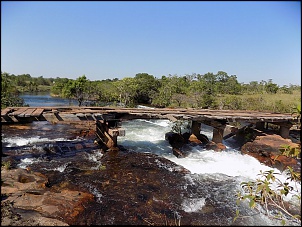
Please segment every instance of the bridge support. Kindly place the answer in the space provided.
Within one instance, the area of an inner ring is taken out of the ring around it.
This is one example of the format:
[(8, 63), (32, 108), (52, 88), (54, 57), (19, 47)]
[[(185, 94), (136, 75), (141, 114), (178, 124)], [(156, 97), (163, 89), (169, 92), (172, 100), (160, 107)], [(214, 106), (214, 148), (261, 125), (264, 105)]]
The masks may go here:
[(122, 129), (116, 127), (116, 122), (109, 122), (105, 120), (97, 120), (96, 123), (96, 131), (97, 143), (101, 145), (104, 145), (106, 150), (117, 146), (117, 136), (123, 136), (125, 135), (125, 131)]
[(279, 132), (280, 136), (286, 139), (290, 137), (289, 136), (290, 129), (292, 126), (292, 124), (288, 123), (287, 124), (283, 123), (284, 124), (280, 124), (280, 127)]
[(265, 129), (265, 122), (256, 122), (256, 129), (263, 130)]
[(200, 135), (201, 126), (201, 123), (196, 121), (192, 121), (191, 130), (192, 134), (194, 134), (198, 139)]
[(227, 125), (222, 125), (219, 127), (214, 127), (213, 130), (213, 134), (212, 141), (216, 143), (222, 143), (223, 140), (224, 130), (226, 126)]
[[(204, 122), (204, 123), (213, 127), (213, 134), (212, 141), (216, 143), (222, 143), (225, 129), (226, 128), (226, 124), (222, 122), (223, 123), (215, 121), (215, 123), (213, 122)], [(201, 122), (193, 121), (192, 120), (191, 130), (192, 134), (193, 134), (198, 138), (199, 138), (201, 134), (200, 135), (201, 126)]]

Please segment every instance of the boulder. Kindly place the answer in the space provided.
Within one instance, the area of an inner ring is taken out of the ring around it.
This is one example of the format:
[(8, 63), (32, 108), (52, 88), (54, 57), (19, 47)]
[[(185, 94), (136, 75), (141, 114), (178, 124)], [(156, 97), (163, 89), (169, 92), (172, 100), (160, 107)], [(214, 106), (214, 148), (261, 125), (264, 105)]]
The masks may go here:
[(180, 149), (185, 143), (186, 145), (186, 142), (182, 135), (177, 133), (169, 132), (165, 134), (165, 139), (169, 141), (169, 142), (173, 149), (174, 148)]
[(191, 134), (188, 140), (190, 143), (203, 144), (207, 144), (209, 141), (208, 137), (202, 134), (197, 135), (197, 136), (193, 134)]
[(283, 145), (293, 147), (299, 147), (299, 143), (294, 143), (289, 139), (285, 139), (280, 136), (281, 135), (273, 134), (271, 135), (257, 136), (254, 141), (245, 143), (241, 148), (241, 152), (244, 154), (247, 154), (258, 159), (262, 163), (268, 166), (280, 169), (282, 171), (288, 166), (295, 168), (297, 168), (297, 161), (295, 158), (287, 157), (282, 154), (280, 150)]
[(224, 144), (220, 143), (216, 143), (212, 141), (208, 142), (206, 145), (206, 149), (208, 150), (221, 151), (226, 149), (226, 146)]
[[(64, 220), (71, 223), (85, 209), (85, 205), (94, 200), (94, 195), (80, 191), (70, 190), (66, 188), (55, 190), (48, 188), (48, 180), (46, 176), (40, 173), (29, 171), (25, 169), (11, 169), (9, 170), (2, 168), (1, 173), (1, 180), (3, 181), (1, 187), (1, 194), (6, 196), (5, 200), (2, 200), (1, 205), (5, 203), (13, 202), (14, 208), (22, 209), (31, 211), (38, 217), (40, 221), (39, 225), (49, 225), (50, 219), (45, 218), (50, 218), (53, 220)], [(67, 224), (62, 222), (61, 225), (66, 225)], [(26, 215), (22, 218), (26, 220)]]

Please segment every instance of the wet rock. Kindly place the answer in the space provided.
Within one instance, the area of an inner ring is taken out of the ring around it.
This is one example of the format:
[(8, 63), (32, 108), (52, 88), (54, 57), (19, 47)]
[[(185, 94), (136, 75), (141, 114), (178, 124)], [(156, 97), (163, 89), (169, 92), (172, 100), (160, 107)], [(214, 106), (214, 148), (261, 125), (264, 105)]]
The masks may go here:
[(201, 144), (202, 142), (195, 136), (197, 135), (191, 134), (188, 139), (189, 142), (192, 143)]
[(165, 138), (165, 139), (169, 141), (170, 145), (174, 148), (180, 149), (185, 143), (186, 145), (186, 142), (184, 138), (181, 134), (177, 133), (170, 132), (166, 133)]
[(186, 154), (180, 150), (176, 148), (172, 148), (172, 151), (174, 155), (178, 158), (181, 158), (186, 157)]
[(165, 136), (165, 139), (169, 141), (169, 142), (172, 147), (172, 151), (175, 156), (179, 158), (181, 157), (185, 157), (187, 156), (190, 149), (188, 145), (201, 145), (201, 146), (209, 142), (209, 140), (206, 135), (201, 134), (197, 136), (193, 134), (188, 133), (180, 134), (171, 132), (167, 132)]
[(197, 136), (193, 134), (190, 136), (190, 137), (189, 141), (192, 142), (191, 140), (193, 136), (194, 140), (195, 138), (201, 142), (202, 144), (206, 144), (210, 141), (206, 135), (202, 134), (197, 135)]
[(224, 144), (220, 143), (216, 143), (212, 141), (211, 141), (207, 143), (205, 147), (207, 148), (205, 149), (217, 151), (218, 152), (226, 149), (226, 146)]

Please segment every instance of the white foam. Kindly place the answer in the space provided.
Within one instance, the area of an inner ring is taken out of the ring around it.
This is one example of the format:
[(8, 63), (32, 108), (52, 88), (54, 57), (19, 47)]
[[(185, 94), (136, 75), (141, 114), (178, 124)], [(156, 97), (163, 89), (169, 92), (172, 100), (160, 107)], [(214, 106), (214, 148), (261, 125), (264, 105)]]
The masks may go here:
[(36, 158), (25, 158), (20, 160), (21, 162), (17, 165), (19, 168), (26, 169), (28, 165), (29, 165), (40, 161)]
[(4, 138), (2, 142), (5, 143), (7, 143), (6, 147), (24, 146), (33, 144), (38, 143), (45, 142), (62, 141), (68, 141), (67, 139), (63, 138), (50, 139), (48, 138), (42, 138), (39, 136), (35, 136), (28, 138), (16, 137)]
[(63, 164), (63, 165), (56, 168), (53, 169), (60, 172), (64, 172), (68, 164), (69, 163), (67, 163)]
[(192, 199), (185, 199), (182, 203), (182, 209), (186, 212), (197, 212), (201, 210), (204, 206), (206, 202), (205, 203), (205, 198), (194, 198)]

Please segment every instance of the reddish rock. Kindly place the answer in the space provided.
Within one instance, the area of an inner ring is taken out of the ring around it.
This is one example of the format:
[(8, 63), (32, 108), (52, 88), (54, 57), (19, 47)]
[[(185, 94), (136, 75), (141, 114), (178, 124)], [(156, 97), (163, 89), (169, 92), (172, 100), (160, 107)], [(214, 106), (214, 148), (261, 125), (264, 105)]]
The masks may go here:
[(186, 156), (182, 151), (176, 148), (172, 148), (172, 151), (174, 155), (178, 158), (181, 158)]
[(208, 142), (206, 145), (206, 149), (211, 150), (217, 151), (221, 151), (226, 149), (226, 146), (224, 144), (220, 143), (216, 143), (212, 141)]
[(298, 163), (299, 162), (295, 159), (290, 157), (288, 157), (284, 155), (277, 155), (271, 154), (270, 156), (271, 162), (273, 166), (276, 166), (280, 164), (281, 165), (280, 167), (281, 169), (285, 169), (288, 166), (295, 167)]
[(280, 150), (283, 146), (298, 147), (299, 145), (298, 143), (294, 143), (289, 139), (285, 139), (278, 135), (273, 134), (271, 135), (257, 136), (254, 141), (248, 142), (241, 147), (241, 151), (243, 154), (247, 154), (258, 159), (262, 163), (266, 165), (280, 169), (282, 171), (288, 166), (292, 167), (297, 168), (297, 161), (295, 158), (287, 157), (282, 154)]
[(94, 196), (91, 194), (83, 192), (65, 189), (56, 191), (47, 188), (48, 181), (47, 177), (42, 174), (34, 172), (29, 172), (24, 169), (15, 169), (9, 170), (1, 169), (1, 178), (3, 182), (1, 188), (1, 193), (7, 196), (6, 202), (13, 201), (15, 209), (16, 208), (34, 211), (44, 215), (48, 218), (65, 220), (71, 223), (85, 209), (85, 205), (94, 200)]
[(202, 142), (193, 134), (191, 134), (188, 140), (188, 141), (192, 143), (201, 144)]

